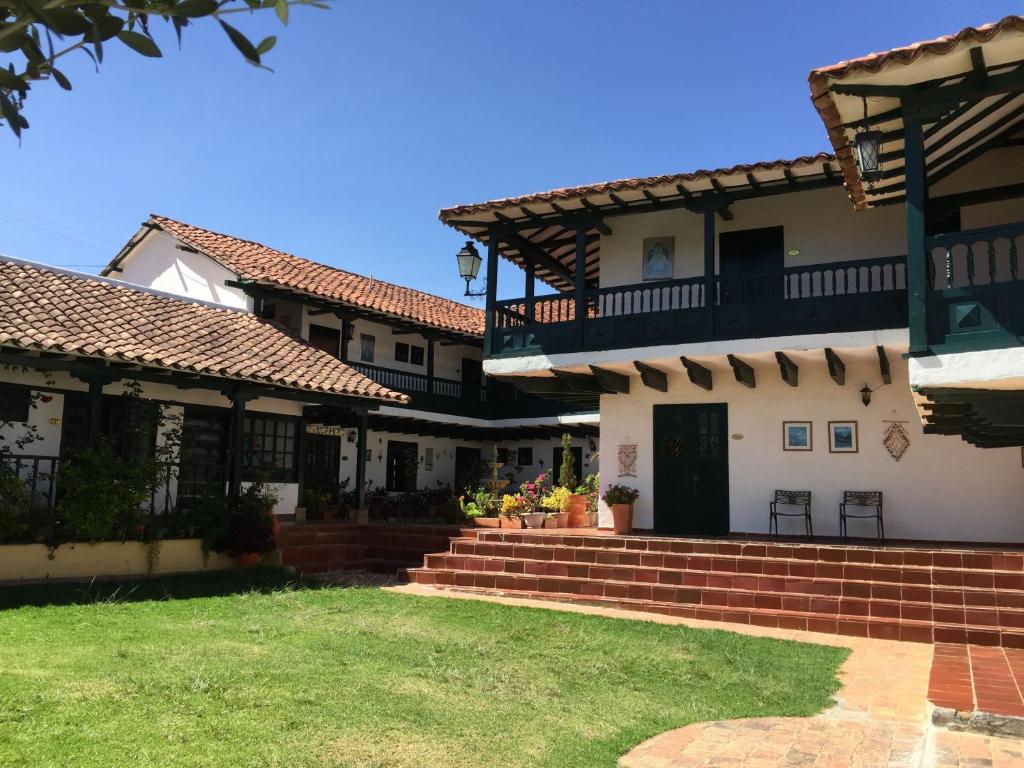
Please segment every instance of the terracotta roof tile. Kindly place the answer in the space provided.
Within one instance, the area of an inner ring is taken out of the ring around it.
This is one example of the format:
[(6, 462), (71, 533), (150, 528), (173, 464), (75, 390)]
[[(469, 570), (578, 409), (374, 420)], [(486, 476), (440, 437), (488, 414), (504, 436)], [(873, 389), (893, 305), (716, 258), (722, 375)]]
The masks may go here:
[(408, 397), (383, 387), (332, 356), (313, 347), (250, 313), (176, 298), (115, 281), (50, 269), (39, 265), (10, 260), (0, 262), (0, 344), (95, 357), (321, 393), (361, 397), (390, 402), (408, 402)]
[(151, 215), (149, 222), (210, 257), (244, 278), (267, 282), (318, 297), (342, 302), (431, 327), (471, 336), (482, 336), (484, 331), (484, 312), (480, 309), (410, 288), (367, 277), (312, 261), (268, 247), (260, 243), (215, 232), (162, 216)]
[(864, 70), (871, 72), (876, 72), (891, 64), (909, 64), (925, 54), (944, 55), (952, 52), (964, 43), (982, 43), (990, 40), (1002, 32), (1011, 29), (1024, 31), (1024, 15), (1010, 15), (998, 21), (974, 27), (967, 27), (954, 34), (895, 48), (887, 51), (874, 53), (812, 70), (809, 77), (813, 82), (816, 78), (825, 77), (836, 79), (841, 79), (854, 72)]
[(632, 190), (650, 189), (701, 180), (707, 180), (737, 174), (786, 169), (809, 165), (815, 165), (835, 159), (833, 155), (826, 153), (819, 153), (812, 156), (803, 156), (792, 159), (765, 161), (709, 170), (703, 169), (690, 172), (656, 176), (631, 178), (556, 189), (548, 191), (512, 197), (501, 198), (480, 203), (454, 206), (440, 210), (439, 217), (446, 224), (450, 219), (477, 213), (530, 204), (557, 202), (562, 200), (575, 199), (588, 195), (603, 194)]

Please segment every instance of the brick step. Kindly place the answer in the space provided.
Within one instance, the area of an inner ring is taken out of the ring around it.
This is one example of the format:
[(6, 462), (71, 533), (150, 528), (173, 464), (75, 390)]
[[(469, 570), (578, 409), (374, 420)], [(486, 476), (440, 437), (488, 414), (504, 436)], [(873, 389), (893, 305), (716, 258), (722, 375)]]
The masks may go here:
[[(687, 568), (669, 567), (619, 566), (549, 560), (536, 560), (478, 555), (438, 553), (424, 556), (424, 567), (431, 569), (465, 570), (643, 583), (807, 594), (821, 596), (899, 599), (947, 605), (998, 606), (1009, 608), (1024, 608), (1024, 591), (1015, 584), (1016, 576), (1012, 587), (992, 586), (998, 581), (990, 572), (986, 579), (977, 578), (976, 582), (987, 586), (963, 586), (949, 583), (953, 579), (939, 578), (937, 583), (928, 583), (929, 579), (908, 582), (875, 580), (844, 572), (861, 566), (847, 568), (833, 565), (810, 571), (765, 575), (719, 570), (710, 564), (708, 570), (699, 562)], [(670, 558), (684, 558), (688, 556), (666, 556)], [(920, 575), (931, 576), (927, 570)]]
[[(433, 571), (421, 568), (407, 570), (408, 578), (415, 583), (446, 589), (489, 594), (509, 594), (520, 597), (599, 605), (691, 618), (838, 634), (920, 642), (949, 642), (1024, 648), (1024, 629), (959, 623), (954, 624), (910, 618), (819, 613), (815, 611), (692, 603), (655, 599), (653, 588), (650, 597), (636, 591), (620, 593), (611, 582), (605, 583), (576, 581), (593, 585), (594, 594), (561, 590), (574, 580), (559, 579), (550, 584), (542, 577), (495, 574), (467, 571)], [(607, 584), (613, 585), (609, 593)]]
[(683, 554), (655, 553), (562, 546), (556, 547), (500, 542), (453, 540), (450, 553), (457, 556), (511, 559), (598, 565), (614, 568), (642, 568), (729, 573), (754, 576), (838, 579), (853, 581), (960, 588), (1003, 589), (1024, 590), (1024, 572), (921, 566), (900, 566), (787, 559), (750, 555), (714, 556), (703, 554)]
[(895, 618), (965, 626), (1001, 627), (1024, 630), (1024, 609), (1017, 607), (942, 605), (926, 600), (908, 600), (901, 597), (843, 597), (796, 591), (760, 590), (722, 586), (691, 586), (597, 578), (459, 569), (428, 568), (419, 569), (424, 575), (419, 583), (431, 583), (442, 586), (467, 586), (521, 589), (582, 595), (649, 600), (656, 602), (697, 604), (717, 608), (752, 608), (856, 617)]
[(682, 539), (654, 537), (571, 534), (531, 534), (526, 532), (480, 530), (477, 535), (477, 541), (492, 543), (508, 542), (515, 544), (656, 553), (767, 557), (784, 559), (903, 566), (915, 566), (949, 568), (990, 569), (1024, 573), (1024, 552), (1021, 548), (975, 547), (957, 545), (929, 546), (889, 544), (883, 546), (857, 543), (801, 543), (765, 541), (740, 541), (720, 539)]

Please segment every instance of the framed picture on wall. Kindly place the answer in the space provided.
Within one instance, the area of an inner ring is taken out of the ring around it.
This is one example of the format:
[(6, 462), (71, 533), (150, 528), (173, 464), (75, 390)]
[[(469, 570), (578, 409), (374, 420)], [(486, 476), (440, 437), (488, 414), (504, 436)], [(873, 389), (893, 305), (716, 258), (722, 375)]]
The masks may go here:
[(858, 430), (856, 421), (831, 421), (828, 423), (829, 429), (829, 449), (831, 453), (858, 453)]
[(813, 434), (812, 423), (809, 421), (785, 421), (783, 424), (783, 450), (788, 451), (809, 451), (813, 450)]
[(642, 240), (643, 252), (642, 280), (668, 280), (673, 278), (674, 272), (674, 237), (655, 237)]

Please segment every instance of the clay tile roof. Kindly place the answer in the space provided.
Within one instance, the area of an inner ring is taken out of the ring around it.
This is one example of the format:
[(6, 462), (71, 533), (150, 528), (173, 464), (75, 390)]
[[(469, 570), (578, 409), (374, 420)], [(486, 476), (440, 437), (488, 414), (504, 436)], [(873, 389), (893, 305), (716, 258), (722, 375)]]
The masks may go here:
[(332, 356), (247, 312), (178, 298), (112, 280), (6, 259), (0, 260), (0, 345), (98, 358), (307, 391), (405, 403), (408, 397), (383, 387)]
[(496, 199), (479, 203), (454, 206), (440, 210), (439, 217), (445, 224), (450, 220), (462, 216), (524, 205), (556, 202), (581, 198), (586, 196), (629, 191), (640, 191), (690, 182), (707, 181), (762, 171), (777, 171), (808, 166), (816, 166), (834, 159), (833, 154), (819, 153), (812, 156), (758, 162), (708, 170), (704, 169), (689, 172), (647, 177), (630, 178), (556, 189), (549, 191)]
[(220, 263), (243, 278), (270, 283), (317, 297), (341, 302), (410, 321), (422, 325), (469, 336), (480, 337), (484, 331), (484, 312), (480, 309), (414, 289), (367, 277), (312, 261), (268, 247), (260, 243), (215, 232), (162, 216), (151, 215), (149, 222)]
[(1014, 29), (1024, 32), (1024, 15), (1010, 15), (996, 22), (986, 24), (976, 27), (967, 27), (954, 34), (895, 48), (888, 51), (874, 53), (812, 70), (810, 77), (811, 81), (823, 77), (841, 79), (854, 72), (860, 71), (877, 72), (891, 64), (909, 64), (925, 54), (944, 55), (952, 52), (964, 43), (985, 43), (1005, 30)]
[[(925, 67), (938, 63), (935, 57), (944, 57), (962, 50), (964, 46), (990, 43), (1005, 32), (1024, 33), (1024, 16), (1010, 15), (996, 22), (974, 27), (967, 27), (954, 34), (856, 58), (812, 70), (808, 76), (812, 101), (824, 123), (841, 168), (850, 198), (858, 210), (866, 208), (879, 196), (866, 190), (860, 179), (847, 131), (844, 126), (841, 101), (830, 88), (834, 81), (852, 78), (859, 83), (879, 76), (884, 84), (891, 84), (898, 80), (914, 80), (912, 72), (898, 69), (919, 63)], [(894, 104), (899, 105), (894, 99), (873, 98), (868, 103), (873, 112), (884, 112)], [(885, 128), (893, 132), (900, 127), (901, 118), (893, 118)], [(847, 101), (863, 103), (852, 97), (848, 97)], [(949, 66), (954, 68), (957, 64), (951, 60)]]

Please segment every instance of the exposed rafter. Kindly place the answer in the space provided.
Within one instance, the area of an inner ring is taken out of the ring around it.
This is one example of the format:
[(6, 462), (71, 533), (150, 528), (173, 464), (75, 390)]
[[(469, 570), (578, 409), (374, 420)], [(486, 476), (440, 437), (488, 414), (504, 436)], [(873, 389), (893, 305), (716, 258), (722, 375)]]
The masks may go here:
[(780, 373), (784, 382), (792, 387), (798, 387), (798, 366), (788, 357), (782, 351), (776, 351), (775, 356), (780, 368)]
[(883, 346), (879, 345), (876, 348), (879, 363), (880, 373), (882, 380), (885, 385), (891, 384), (892, 380), (890, 365), (886, 352)]
[(638, 361), (634, 361), (634, 365), (641, 377), (641, 381), (647, 387), (662, 392), (668, 392), (667, 377), (666, 373), (652, 366)]
[(824, 351), (826, 359), (829, 375), (837, 385), (845, 385), (846, 377), (846, 370), (844, 362), (841, 359), (831, 348), (825, 348)]
[(729, 363), (732, 368), (736, 381), (749, 388), (756, 388), (756, 379), (754, 369), (747, 363), (741, 360), (734, 355), (730, 354), (727, 357)]
[(694, 384), (710, 392), (713, 387), (713, 376), (711, 370), (683, 356), (680, 359), (688, 375), (689, 380)]
[(606, 392), (613, 393), (629, 394), (630, 390), (630, 382), (629, 377), (623, 374), (606, 369), (591, 365), (590, 369), (600, 385)]

